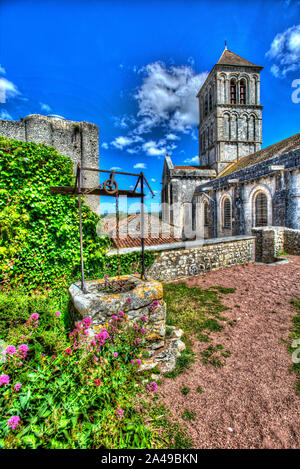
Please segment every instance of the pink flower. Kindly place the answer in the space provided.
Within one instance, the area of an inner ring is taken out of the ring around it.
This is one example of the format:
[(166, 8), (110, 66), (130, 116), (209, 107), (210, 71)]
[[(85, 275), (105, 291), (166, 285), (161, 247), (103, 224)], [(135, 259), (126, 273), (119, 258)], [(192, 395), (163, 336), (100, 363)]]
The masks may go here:
[(113, 355), (115, 358), (119, 355), (118, 354), (117, 352), (114, 352)]
[(143, 334), (145, 334), (146, 331), (145, 328), (143, 328), (139, 331)]
[(116, 414), (119, 420), (122, 420), (124, 415), (124, 410), (123, 410), (119, 408), (116, 409)]
[(119, 311), (118, 316), (120, 317), (124, 317), (124, 312), (123, 311)]
[(139, 329), (139, 326), (138, 325), (134, 325), (134, 329), (137, 330)]
[(3, 375), (0, 375), (0, 387), (2, 384), (7, 385), (9, 384), (9, 376), (5, 374), (1, 374)]
[(147, 385), (147, 389), (153, 392), (155, 392), (156, 391), (158, 386), (156, 382), (154, 382), (154, 381), (149, 384), (151, 385)]
[(59, 317), (61, 316), (61, 312), (60, 311), (56, 311), (55, 314), (58, 318)]
[(66, 354), (70, 355), (72, 354), (72, 349), (71, 348), (67, 348), (67, 350), (66, 348), (64, 353), (68, 353)]
[(100, 386), (101, 384), (101, 380), (99, 379), (94, 379), (94, 383), (96, 386)]
[(140, 367), (141, 363), (141, 359), (137, 359), (136, 361), (136, 365), (137, 363)]
[(38, 321), (39, 315), (37, 313), (33, 313), (30, 317), (29, 320), (32, 321)]
[(27, 344), (21, 344), (18, 348), (19, 353), (22, 358), (25, 358), (29, 349)]
[(88, 317), (87, 317), (83, 319), (83, 324), (88, 327), (89, 326), (91, 325), (91, 319)]
[(16, 354), (17, 352), (16, 348), (14, 347), (16, 346), (10, 345), (6, 347), (5, 353), (11, 356), (12, 355)]
[(142, 316), (141, 319), (142, 321), (146, 322), (147, 320), (146, 316)]
[(126, 300), (127, 303), (131, 304), (132, 300), (129, 296)]
[(13, 430), (18, 426), (20, 422), (20, 418), (17, 416), (13, 416), (8, 420), (7, 425)]
[(108, 277), (107, 273), (106, 275), (105, 273), (104, 278), (107, 279)]
[(118, 319), (116, 315), (112, 315), (112, 319), (115, 320), (117, 320)]
[(14, 387), (15, 391), (17, 391), (18, 392), (22, 386), (22, 383), (18, 382), (19, 383), (16, 383)]
[(51, 358), (54, 359), (57, 357), (54, 355), (53, 354)]
[(142, 339), (138, 338), (136, 340), (137, 344), (139, 344), (141, 340)]

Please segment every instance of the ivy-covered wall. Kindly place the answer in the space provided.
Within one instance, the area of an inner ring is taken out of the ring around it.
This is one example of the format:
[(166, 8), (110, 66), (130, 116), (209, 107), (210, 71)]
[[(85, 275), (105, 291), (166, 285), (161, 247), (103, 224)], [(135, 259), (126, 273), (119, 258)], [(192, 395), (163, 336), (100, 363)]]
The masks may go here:
[[(50, 186), (73, 184), (73, 164), (69, 157), (60, 155), (54, 148), (31, 142), (26, 142), (0, 137), (0, 289), (22, 284), (29, 290), (69, 286), (71, 282), (80, 279), (80, 254), (78, 220), (78, 201), (76, 196), (50, 195)], [(105, 273), (114, 274), (118, 271), (125, 274), (132, 264), (136, 262), (135, 270), (139, 270), (140, 254), (135, 253), (117, 258), (117, 256), (106, 258), (106, 252), (110, 245), (110, 238), (98, 237), (96, 233), (96, 226), (100, 218), (83, 204), (82, 218), (83, 222), (84, 257), (86, 276), (92, 277), (101, 276)], [(147, 254), (147, 265), (151, 264), (152, 254)]]

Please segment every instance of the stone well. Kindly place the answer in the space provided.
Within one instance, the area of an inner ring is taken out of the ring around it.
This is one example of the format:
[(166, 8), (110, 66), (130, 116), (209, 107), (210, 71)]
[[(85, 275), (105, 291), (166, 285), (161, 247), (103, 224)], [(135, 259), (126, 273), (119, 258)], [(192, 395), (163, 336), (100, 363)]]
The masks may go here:
[(108, 293), (103, 291), (105, 280), (103, 279), (87, 281), (86, 284), (87, 293), (83, 293), (80, 287), (80, 283), (75, 283), (70, 286), (69, 292), (74, 308), (75, 315), (74, 320), (79, 320), (89, 317), (91, 320), (91, 326), (96, 332), (98, 327), (105, 324), (110, 320), (112, 315), (116, 315), (119, 311), (123, 311), (130, 323), (135, 323), (143, 316), (148, 317), (145, 325), (149, 359), (145, 359), (142, 364), (142, 369), (150, 369), (157, 365), (164, 371), (170, 371), (175, 368), (176, 358), (185, 347), (180, 338), (183, 332), (172, 328), (172, 334), (166, 340), (166, 305), (163, 299), (163, 291), (162, 284), (158, 281), (150, 279), (145, 281), (136, 276), (123, 275), (118, 277), (113, 277), (109, 279), (110, 281), (117, 280), (128, 281), (128, 286), (127, 291), (116, 293)]

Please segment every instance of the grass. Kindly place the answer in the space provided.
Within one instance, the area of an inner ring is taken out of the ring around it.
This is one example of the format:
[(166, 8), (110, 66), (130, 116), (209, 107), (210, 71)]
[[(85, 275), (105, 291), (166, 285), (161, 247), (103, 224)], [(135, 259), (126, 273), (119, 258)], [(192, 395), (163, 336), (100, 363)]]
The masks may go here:
[[(293, 355), (295, 360), (299, 361), (298, 363), (293, 363), (291, 370), (295, 372), (297, 377), (296, 388), (297, 391), (300, 395), (300, 337), (300, 298), (291, 301), (296, 310), (296, 315), (292, 319), (292, 327), (290, 336), (291, 342), (289, 346), (289, 350)], [(293, 341), (295, 345), (293, 348)]]
[[(186, 349), (177, 360), (176, 369), (172, 372), (166, 373), (165, 376), (173, 379), (181, 373), (195, 361), (195, 355), (192, 350), (192, 340), (196, 339), (201, 342), (208, 343), (211, 341), (210, 334), (222, 332), (224, 325), (220, 323), (228, 320), (221, 313), (229, 309), (222, 304), (222, 295), (227, 294), (234, 293), (235, 288), (227, 288), (220, 286), (214, 286), (207, 289), (202, 289), (198, 287), (188, 287), (184, 282), (173, 284), (164, 284), (164, 296), (167, 306), (167, 325), (182, 328), (185, 333), (182, 339), (186, 345)], [(220, 353), (218, 348), (212, 351), (208, 348), (202, 357), (205, 364), (214, 364), (214, 366), (222, 366), (223, 362), (220, 361)], [(227, 357), (229, 351), (223, 352)]]
[(181, 388), (180, 392), (181, 390), (181, 392), (184, 396), (188, 394), (190, 392), (190, 388), (185, 386), (186, 387)]
[(204, 392), (201, 386), (199, 386), (196, 388), (196, 392), (200, 394), (202, 394)]
[(194, 412), (187, 409), (182, 413), (182, 419), (186, 421), (191, 421), (196, 420), (196, 414)]

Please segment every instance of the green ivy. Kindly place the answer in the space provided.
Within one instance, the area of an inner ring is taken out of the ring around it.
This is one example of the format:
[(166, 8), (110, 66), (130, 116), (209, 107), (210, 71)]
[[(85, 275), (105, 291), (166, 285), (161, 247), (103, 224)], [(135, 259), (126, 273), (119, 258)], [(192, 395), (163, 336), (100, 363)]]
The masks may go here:
[[(54, 148), (30, 142), (24, 142), (0, 137), (0, 281), (2, 286), (11, 287), (21, 284), (30, 290), (68, 286), (71, 282), (80, 278), (80, 256), (78, 218), (78, 201), (76, 196), (50, 195), (50, 186), (69, 185), (74, 184), (73, 164), (70, 158), (59, 154)], [(140, 270), (140, 253), (121, 256), (118, 262), (117, 256), (107, 257), (106, 253), (111, 244), (110, 238), (97, 236), (96, 227), (100, 218), (83, 204), (82, 209), (84, 253), (84, 261), (87, 276), (100, 276), (107, 268), (107, 263), (111, 263), (110, 274), (127, 273), (132, 262), (138, 264), (137, 270)], [(150, 253), (146, 255), (146, 265), (150, 265), (154, 258)]]

